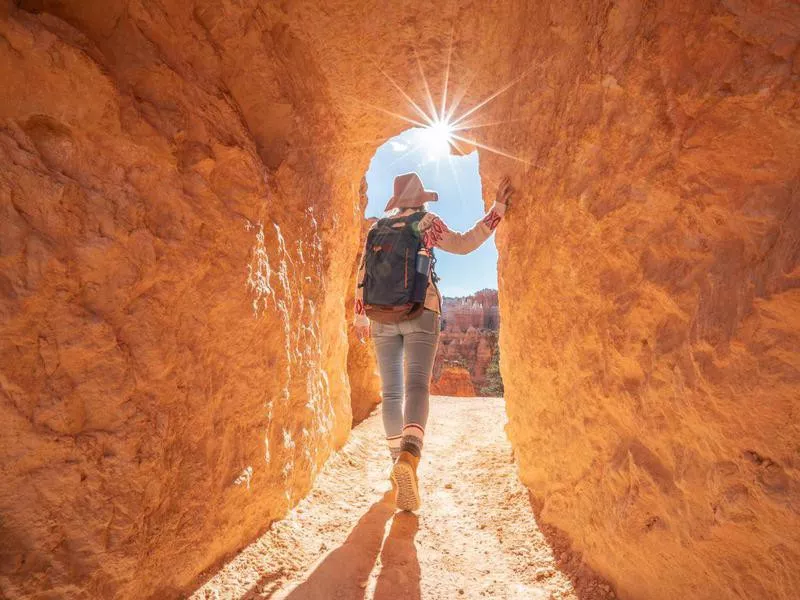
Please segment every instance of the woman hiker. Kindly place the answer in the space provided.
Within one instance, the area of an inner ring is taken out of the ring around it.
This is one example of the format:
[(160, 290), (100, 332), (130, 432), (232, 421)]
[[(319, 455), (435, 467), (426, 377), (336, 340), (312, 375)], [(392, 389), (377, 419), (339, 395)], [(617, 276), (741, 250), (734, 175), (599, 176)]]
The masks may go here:
[(391, 474), (392, 485), (397, 491), (397, 507), (403, 510), (417, 510), (420, 504), (417, 472), (429, 409), (430, 380), (440, 331), (441, 300), (431, 262), (434, 248), (457, 254), (466, 254), (478, 248), (492, 233), (504, 215), (513, 192), (508, 177), (504, 178), (498, 189), (495, 202), (488, 213), (465, 233), (451, 231), (437, 214), (426, 211), (426, 202), (438, 201), (438, 193), (424, 189), (420, 176), (412, 172), (394, 178), (394, 194), (385, 207), (388, 216), (378, 221), (370, 228), (357, 278), (354, 326), (359, 339), (363, 342), (371, 335), (374, 342), (382, 385), (382, 413), (386, 437), (393, 462)]

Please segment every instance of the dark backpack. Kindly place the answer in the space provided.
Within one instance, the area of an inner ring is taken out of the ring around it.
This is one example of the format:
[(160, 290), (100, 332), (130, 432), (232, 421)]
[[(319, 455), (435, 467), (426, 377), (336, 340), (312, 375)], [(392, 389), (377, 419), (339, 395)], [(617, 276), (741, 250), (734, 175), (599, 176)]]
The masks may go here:
[(407, 216), (381, 219), (368, 232), (364, 254), (365, 275), (362, 282), (364, 307), (368, 318), (379, 322), (393, 323), (414, 318), (423, 310), (429, 279), (428, 273), (433, 261), (432, 249), (419, 256), (420, 263), (418, 269), (418, 254), (424, 247), (418, 222), (425, 216), (425, 211), (419, 211)]

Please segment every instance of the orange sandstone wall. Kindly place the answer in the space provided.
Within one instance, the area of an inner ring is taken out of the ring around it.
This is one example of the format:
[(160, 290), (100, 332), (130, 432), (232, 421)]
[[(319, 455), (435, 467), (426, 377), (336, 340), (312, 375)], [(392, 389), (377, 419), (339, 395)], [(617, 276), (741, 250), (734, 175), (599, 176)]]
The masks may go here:
[(792, 598), (800, 585), (798, 433), (800, 297), (798, 167), (800, 163), (800, 13), (791, 2), (508, 1), (487, 3), (213, 0), (22, 0), (0, 4), (0, 420), (0, 516), (0, 589), (8, 596), (175, 598), (200, 572), (248, 541), (306, 492), (318, 467), (347, 434), (352, 420), (347, 364), (346, 305), (362, 217), (358, 186), (376, 146), (407, 126), (384, 110), (413, 115), (395, 84), (425, 106), (417, 58), (438, 98), (450, 56), (450, 101), (460, 97), (460, 111), (517, 81), (474, 116), (474, 123), (507, 122), (473, 131), (482, 145), (495, 147), (525, 162), (481, 151), (485, 189), (509, 172), (520, 193), (499, 234), (502, 369), (512, 443), (542, 520), (562, 530), (593, 568), (611, 580), (622, 598)]
[[(593, 567), (611, 580), (621, 598), (657, 600), (790, 599), (800, 590), (800, 319), (800, 6), (786, 2), (616, 2), (582, 6), (568, 1), (558, 10), (527, 13), (528, 36), (512, 36), (508, 76), (536, 64), (536, 71), (496, 104), (495, 114), (518, 118), (525, 127), (488, 136), (489, 140), (535, 162), (537, 167), (516, 169), (517, 205), (499, 233), (501, 338), (501, 369), (506, 392), (510, 434), (525, 483), (530, 487), (541, 520), (564, 531)], [(503, 170), (499, 160), (483, 161), (482, 166), (491, 177)]]
[(338, 120), (325, 109), (325, 82), (277, 9), (228, 2), (77, 2), (20, 2), (36, 14), (3, 6), (0, 21), (0, 167), (0, 465), (0, 596), (79, 598), (174, 598), (200, 571), (253, 538), (303, 496), (331, 450), (344, 442), (351, 426), (344, 305), (360, 224), (350, 183), (339, 175), (340, 158), (288, 149), (338, 141)]
[[(355, 296), (355, 284), (358, 268), (363, 255), (363, 248), (366, 234), (375, 219), (364, 219), (362, 224), (361, 235), (357, 257), (352, 263), (352, 268), (346, 303), (347, 315), (348, 341), (347, 368), (351, 391), (350, 395), (351, 399), (352, 419), (354, 425), (364, 420), (381, 401), (381, 390), (375, 353), (373, 343), (371, 339), (361, 342), (356, 335), (353, 326), (353, 319), (352, 308)], [(366, 209), (366, 179), (363, 179), (360, 187), (361, 210)]]

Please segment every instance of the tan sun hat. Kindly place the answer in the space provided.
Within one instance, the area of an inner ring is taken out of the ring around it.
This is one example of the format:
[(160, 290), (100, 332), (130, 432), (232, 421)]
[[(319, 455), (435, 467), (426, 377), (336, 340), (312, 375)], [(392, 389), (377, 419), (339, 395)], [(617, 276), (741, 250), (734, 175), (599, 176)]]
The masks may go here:
[(414, 172), (397, 175), (394, 180), (394, 193), (387, 204), (384, 210), (387, 211), (397, 208), (415, 208), (420, 207), (426, 202), (438, 200), (438, 193), (434, 191), (424, 189), (422, 182), (418, 174)]

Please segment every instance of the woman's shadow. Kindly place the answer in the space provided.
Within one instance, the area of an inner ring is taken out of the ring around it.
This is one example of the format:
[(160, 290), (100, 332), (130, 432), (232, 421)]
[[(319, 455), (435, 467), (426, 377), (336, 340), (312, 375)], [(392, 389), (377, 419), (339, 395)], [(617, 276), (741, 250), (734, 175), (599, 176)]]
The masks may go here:
[(374, 600), (393, 600), (400, 598), (407, 600), (421, 600), (420, 570), (414, 538), (419, 528), (417, 515), (410, 512), (397, 512), (394, 517), (389, 534), (384, 542), (381, 554), (381, 570), (379, 574), (374, 596)]
[[(392, 504), (382, 501), (374, 503), (356, 525), (343, 544), (326, 556), (302, 583), (285, 596), (286, 600), (362, 600), (365, 596), (370, 575), (380, 552), (381, 566), (374, 596), (374, 600), (385, 600), (398, 598), (417, 600), (421, 599), (420, 584), (420, 571), (414, 539), (418, 528), (418, 516), (407, 512), (395, 512)], [(386, 522), (394, 515), (388, 536), (383, 540)]]

